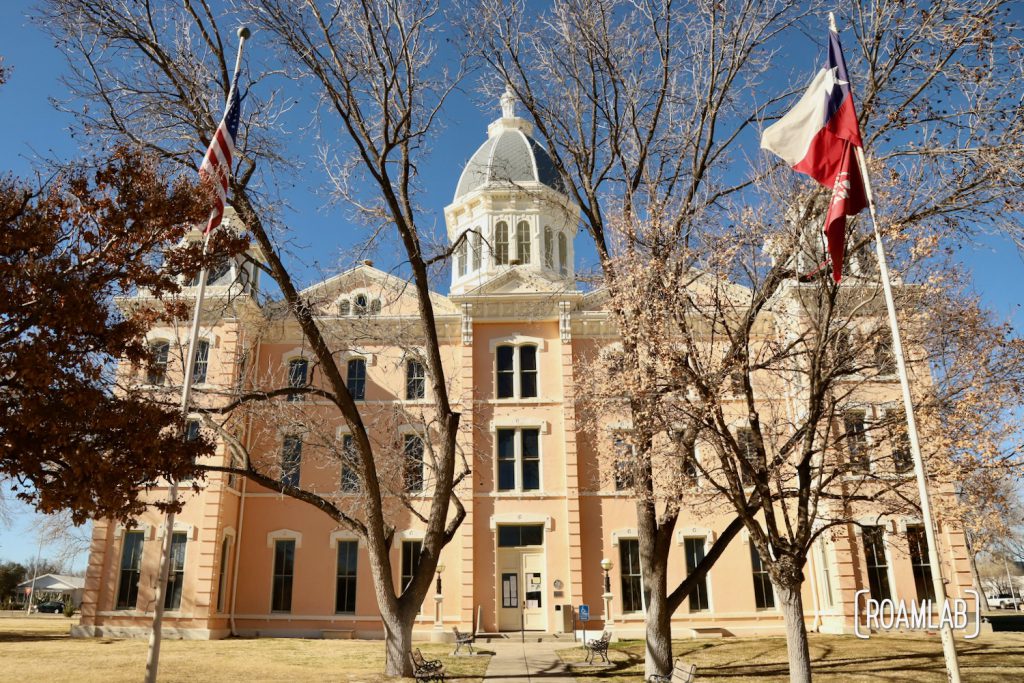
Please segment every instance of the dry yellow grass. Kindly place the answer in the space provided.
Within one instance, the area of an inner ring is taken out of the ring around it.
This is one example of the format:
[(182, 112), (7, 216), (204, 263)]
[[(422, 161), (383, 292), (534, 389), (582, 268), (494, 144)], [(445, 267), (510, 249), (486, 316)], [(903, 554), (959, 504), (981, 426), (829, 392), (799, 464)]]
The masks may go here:
[[(939, 637), (910, 635), (874, 636), (866, 641), (850, 636), (832, 636), (812, 634), (810, 640), (813, 671), (816, 682), (851, 683), (874, 681), (913, 681), (917, 683), (946, 681)], [(675, 641), (673, 650), (675, 655), (698, 666), (698, 680), (759, 681), (788, 681), (784, 638), (728, 638), (719, 640), (697, 640)], [(973, 682), (997, 682), (1024, 681), (1024, 633), (997, 633), (980, 636), (976, 641), (957, 640), (963, 680)], [(592, 676), (604, 683), (642, 683), (644, 646), (639, 640), (613, 644), (611, 652), (612, 667), (588, 671), (589, 667), (574, 667), (578, 677)], [(583, 661), (583, 649), (560, 650), (563, 661), (575, 663)]]
[[(265, 638), (256, 640), (187, 641), (165, 640), (162, 649), (160, 679), (164, 681), (244, 682), (281, 681), (296, 683), (303, 681), (383, 682), (384, 649), (381, 641), (306, 640)], [(72, 639), (68, 636), (69, 628), (77, 619), (2, 618), (0, 622), (0, 681), (33, 681), (89, 683), (111, 683), (143, 680), (147, 645), (145, 640)], [(462, 683), (480, 681), (490, 657), (450, 657), (451, 645), (422, 643), (418, 645), (427, 657), (443, 659), (450, 676)]]

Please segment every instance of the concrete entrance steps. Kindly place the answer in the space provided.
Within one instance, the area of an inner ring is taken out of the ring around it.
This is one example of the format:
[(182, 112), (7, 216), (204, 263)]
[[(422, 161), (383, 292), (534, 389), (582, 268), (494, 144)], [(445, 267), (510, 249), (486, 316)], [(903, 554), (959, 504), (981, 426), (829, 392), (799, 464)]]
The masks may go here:
[(560, 634), (531, 631), (521, 632), (516, 631), (514, 632), (484, 633), (476, 633), (476, 643), (503, 643), (501, 642), (518, 643), (522, 642), (531, 643), (562, 643), (570, 646), (574, 643), (572, 634), (566, 633)]

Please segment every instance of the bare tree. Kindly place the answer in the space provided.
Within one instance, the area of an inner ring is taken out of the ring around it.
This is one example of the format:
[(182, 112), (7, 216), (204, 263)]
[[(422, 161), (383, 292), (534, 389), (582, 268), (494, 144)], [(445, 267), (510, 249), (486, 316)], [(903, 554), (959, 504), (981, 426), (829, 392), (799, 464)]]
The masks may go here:
[(329, 137), (347, 141), (336, 151), (343, 161), (326, 169), (344, 199), (361, 212), (370, 232), (386, 228), (398, 238), (409, 271), (432, 411), (434, 486), (420, 517), (426, 530), (415, 577), (396, 593), (389, 554), (392, 537), (390, 484), (380, 465), (389, 462), (371, 438), (365, 417), (347, 387), (331, 340), (322, 327), (315, 308), (297, 286), (285, 259), (284, 244), (274, 237), (273, 175), (283, 168), (275, 140), (281, 107), (278, 91), (262, 91), (269, 69), (252, 69), (230, 192), (237, 214), (267, 259), (265, 268), (282, 293), (286, 316), (297, 323), (316, 363), (321, 385), (244, 391), (232, 400), (217, 402), (217, 413), (290, 395), (313, 395), (330, 405), (351, 433), (362, 496), (361, 516), (350, 515), (323, 492), (306, 490), (267, 473), (255, 458), (223, 469), (244, 475), (261, 485), (311, 504), (365, 540), (386, 639), (386, 674), (408, 676), (412, 624), (427, 592), (442, 548), (452, 540), (465, 513), (453, 491), (465, 468), (456, 476), (459, 417), (449, 398), (429, 282), (429, 268), (447, 258), (448, 253), (426, 254), (418, 222), (416, 171), (439, 111), (456, 80), (436, 66), (431, 34), (439, 24), (435, 3), (400, 0), (353, 2), (274, 1), (242, 3), (239, 13), (218, 14), (206, 0), (187, 0), (179, 6), (105, 2), (98, 0), (49, 0), (42, 3), (41, 20), (70, 53), (70, 92), (91, 104), (87, 111), (76, 111), (85, 130), (97, 140), (126, 136), (186, 166), (195, 166), (217, 124), (215, 120), (228, 89), (226, 24), (251, 19), (276, 39), (288, 59), (316, 84)]
[[(703, 439), (719, 456), (700, 474), (710, 488), (730, 501), (749, 532), (785, 606), (793, 680), (807, 680), (810, 670), (799, 592), (807, 549), (826, 527), (849, 519), (855, 502), (913, 505), (898, 487), (874, 481), (841, 493), (823, 509), (815, 487), (849, 472), (843, 416), (861, 382), (851, 380), (884, 341), (870, 257), (861, 257), (871, 233), (856, 223), (849, 247), (863, 280), (849, 288), (796, 284), (823, 260), (815, 235), (827, 199), (820, 190), (800, 191), (752, 160), (757, 127), (780, 111), (785, 89), (764, 84), (779, 68), (771, 53), (802, 34), (819, 8), (814, 2), (556, 2), (548, 13), (536, 14), (525, 3), (493, 1), (466, 23), (467, 43), (516, 91), (563, 175), (598, 251), (609, 303), (624, 339), (619, 365), (632, 377), (627, 386), (637, 457), (638, 511), (645, 586), (656, 606), (648, 623), (646, 674), (667, 674), (671, 665), (668, 617), (673, 603), (659, 573), (659, 535), (676, 522), (672, 488), (692, 462), (693, 444)], [(1018, 28), (1006, 19), (1008, 2), (956, 3), (938, 8), (883, 1), (853, 8), (854, 50), (848, 52), (874, 179), (890, 245), (902, 266), (935, 267), (940, 251), (987, 228), (1021, 240), (1020, 217), (1003, 211), (1020, 205), (1019, 155), (1006, 159), (1023, 141), (1019, 110), (1020, 63), (1008, 56), (1020, 48)], [(787, 397), (786, 373), (804, 380), (799, 397)], [(765, 334), (775, 319), (784, 320), (793, 337)], [(672, 477), (656, 476), (658, 454), (668, 454)], [(804, 412), (798, 420), (783, 409), (793, 400)], [(734, 419), (750, 422), (738, 440)], [(813, 33), (825, 34), (822, 16)], [(895, 427), (896, 416), (876, 424)]]

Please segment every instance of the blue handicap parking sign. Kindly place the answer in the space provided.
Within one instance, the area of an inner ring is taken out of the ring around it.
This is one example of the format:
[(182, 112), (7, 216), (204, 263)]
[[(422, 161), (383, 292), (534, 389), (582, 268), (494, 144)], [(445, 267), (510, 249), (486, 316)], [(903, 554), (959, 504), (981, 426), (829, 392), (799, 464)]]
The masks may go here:
[(581, 622), (589, 621), (589, 606), (584, 604), (579, 606), (578, 611), (578, 617)]

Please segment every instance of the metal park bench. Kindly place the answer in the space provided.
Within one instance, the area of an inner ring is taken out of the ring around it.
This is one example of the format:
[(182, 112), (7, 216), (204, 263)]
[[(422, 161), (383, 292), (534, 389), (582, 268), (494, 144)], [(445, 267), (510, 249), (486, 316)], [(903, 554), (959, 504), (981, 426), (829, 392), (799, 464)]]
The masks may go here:
[(595, 656), (600, 656), (605, 663), (611, 663), (607, 655), (611, 636), (610, 632), (604, 631), (599, 639), (591, 640), (584, 645), (587, 652), (586, 663), (591, 665)]
[(474, 654), (473, 648), (473, 644), (475, 640), (475, 636), (471, 633), (461, 633), (457, 627), (452, 628), (455, 638), (456, 647), (453, 654), (458, 655), (463, 646), (467, 647), (470, 654)]
[(445, 670), (441, 660), (426, 660), (418, 647), (410, 653), (414, 671), (414, 677), (417, 681), (443, 683), (445, 680)]
[(679, 658), (674, 661), (672, 672), (670, 676), (652, 675), (649, 679), (649, 683), (691, 683), (695, 680), (696, 674), (696, 665), (688, 663)]

